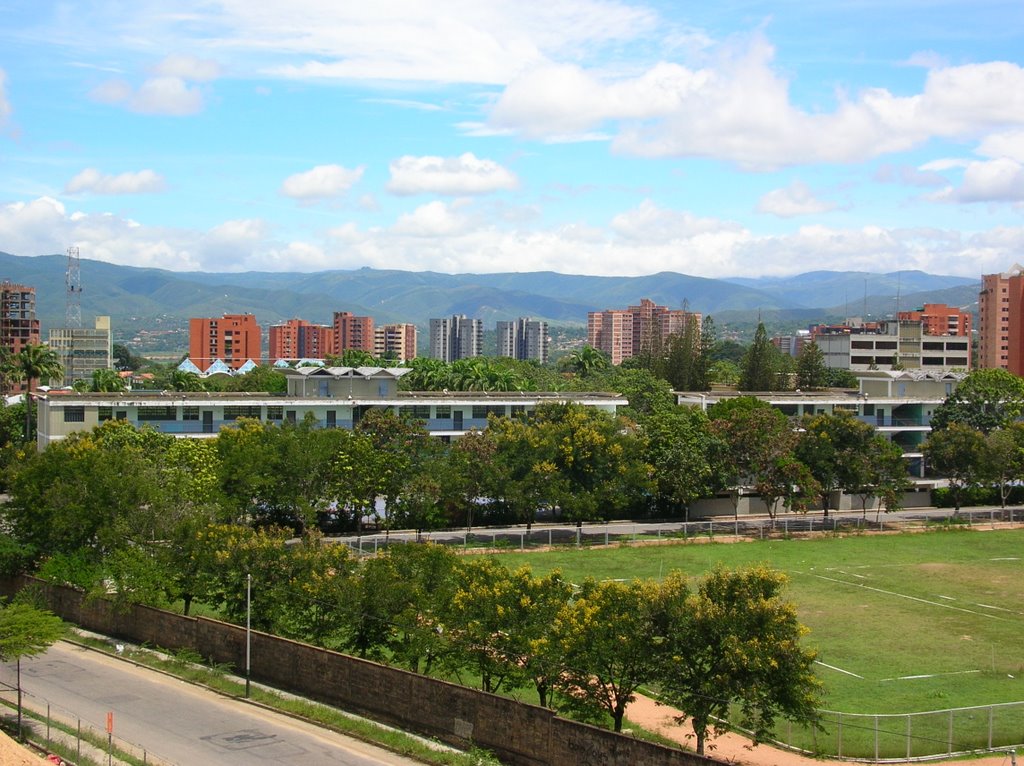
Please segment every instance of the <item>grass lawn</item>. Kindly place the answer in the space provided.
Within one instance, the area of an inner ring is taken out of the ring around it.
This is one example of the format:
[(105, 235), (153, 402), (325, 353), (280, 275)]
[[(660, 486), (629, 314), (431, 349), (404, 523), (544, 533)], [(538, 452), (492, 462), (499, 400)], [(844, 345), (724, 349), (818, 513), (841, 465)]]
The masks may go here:
[(788, 597), (797, 603), (801, 621), (812, 630), (806, 641), (820, 652), (820, 672), (828, 690), (828, 709), (872, 714), (920, 711), (1024, 700), (1024, 531), (969, 531), (955, 530), (925, 533), (639, 547), (565, 549), (542, 553), (510, 553), (497, 556), (508, 567), (526, 563), (540, 574), (559, 567), (572, 582), (585, 578), (659, 578), (674, 568), (696, 578), (717, 563), (732, 567), (765, 562), (789, 575)]

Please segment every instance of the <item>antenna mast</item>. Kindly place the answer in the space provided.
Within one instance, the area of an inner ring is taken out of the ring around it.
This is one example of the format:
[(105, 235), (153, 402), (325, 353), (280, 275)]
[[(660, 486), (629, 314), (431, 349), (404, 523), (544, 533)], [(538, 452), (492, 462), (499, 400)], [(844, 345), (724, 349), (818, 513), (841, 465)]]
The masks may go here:
[(81, 313), (81, 291), (79, 247), (73, 246), (67, 249), (66, 294), (66, 309), (65, 326), (70, 329), (80, 329), (82, 324)]

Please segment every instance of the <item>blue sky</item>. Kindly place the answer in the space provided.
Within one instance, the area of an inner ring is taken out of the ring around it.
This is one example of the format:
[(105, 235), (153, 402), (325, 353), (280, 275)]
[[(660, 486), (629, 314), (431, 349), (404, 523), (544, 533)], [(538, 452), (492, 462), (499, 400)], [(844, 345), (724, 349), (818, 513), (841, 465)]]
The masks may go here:
[(267, 0), (86, 1), (0, 0), (0, 250), (22, 255), (58, 253), (75, 244), (83, 256), (130, 265), (205, 271), (308, 271), (370, 267), (453, 272), (547, 271), (628, 276), (669, 271), (712, 277), (792, 274), (817, 269), (884, 271), (911, 269), (968, 276), (1004, 270), (1024, 256), (1024, 2), (884, 0), (683, 3), (561, 0), (555, 2)]

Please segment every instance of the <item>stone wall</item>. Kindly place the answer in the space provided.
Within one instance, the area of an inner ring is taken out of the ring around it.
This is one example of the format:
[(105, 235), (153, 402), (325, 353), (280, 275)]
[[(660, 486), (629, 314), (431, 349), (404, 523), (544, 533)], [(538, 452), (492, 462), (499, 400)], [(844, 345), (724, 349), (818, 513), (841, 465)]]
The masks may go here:
[[(718, 761), (558, 717), (547, 709), (255, 631), (251, 635), (251, 679), (259, 682), (462, 747), (474, 744), (495, 753), (503, 762), (516, 766), (714, 766)], [(27, 584), (39, 589), (51, 611), (89, 631), (169, 650), (191, 649), (213, 663), (230, 665), (238, 672), (245, 670), (245, 628), (201, 617), (187, 617), (143, 605), (119, 609), (109, 600), (84, 598), (80, 592), (26, 577), (0, 582), (0, 590), (9, 596)]]

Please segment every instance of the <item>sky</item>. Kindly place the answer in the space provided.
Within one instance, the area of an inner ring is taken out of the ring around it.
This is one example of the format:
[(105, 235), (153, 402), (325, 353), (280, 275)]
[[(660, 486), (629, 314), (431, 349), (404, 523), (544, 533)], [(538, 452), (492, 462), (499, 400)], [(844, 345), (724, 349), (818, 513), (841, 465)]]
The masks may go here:
[(818, 269), (887, 272), (912, 269), (969, 277), (1006, 270), (1024, 257), (1024, 4), (1019, 0), (799, 0), (640, 3), (626, 0), (374, 0), (131, 0), (0, 0), (0, 251), (26, 256), (59, 253), (77, 245), (83, 258), (178, 271), (313, 271), (367, 267), (457, 273), (550, 271), (627, 277), (669, 271), (707, 277), (784, 276)]

